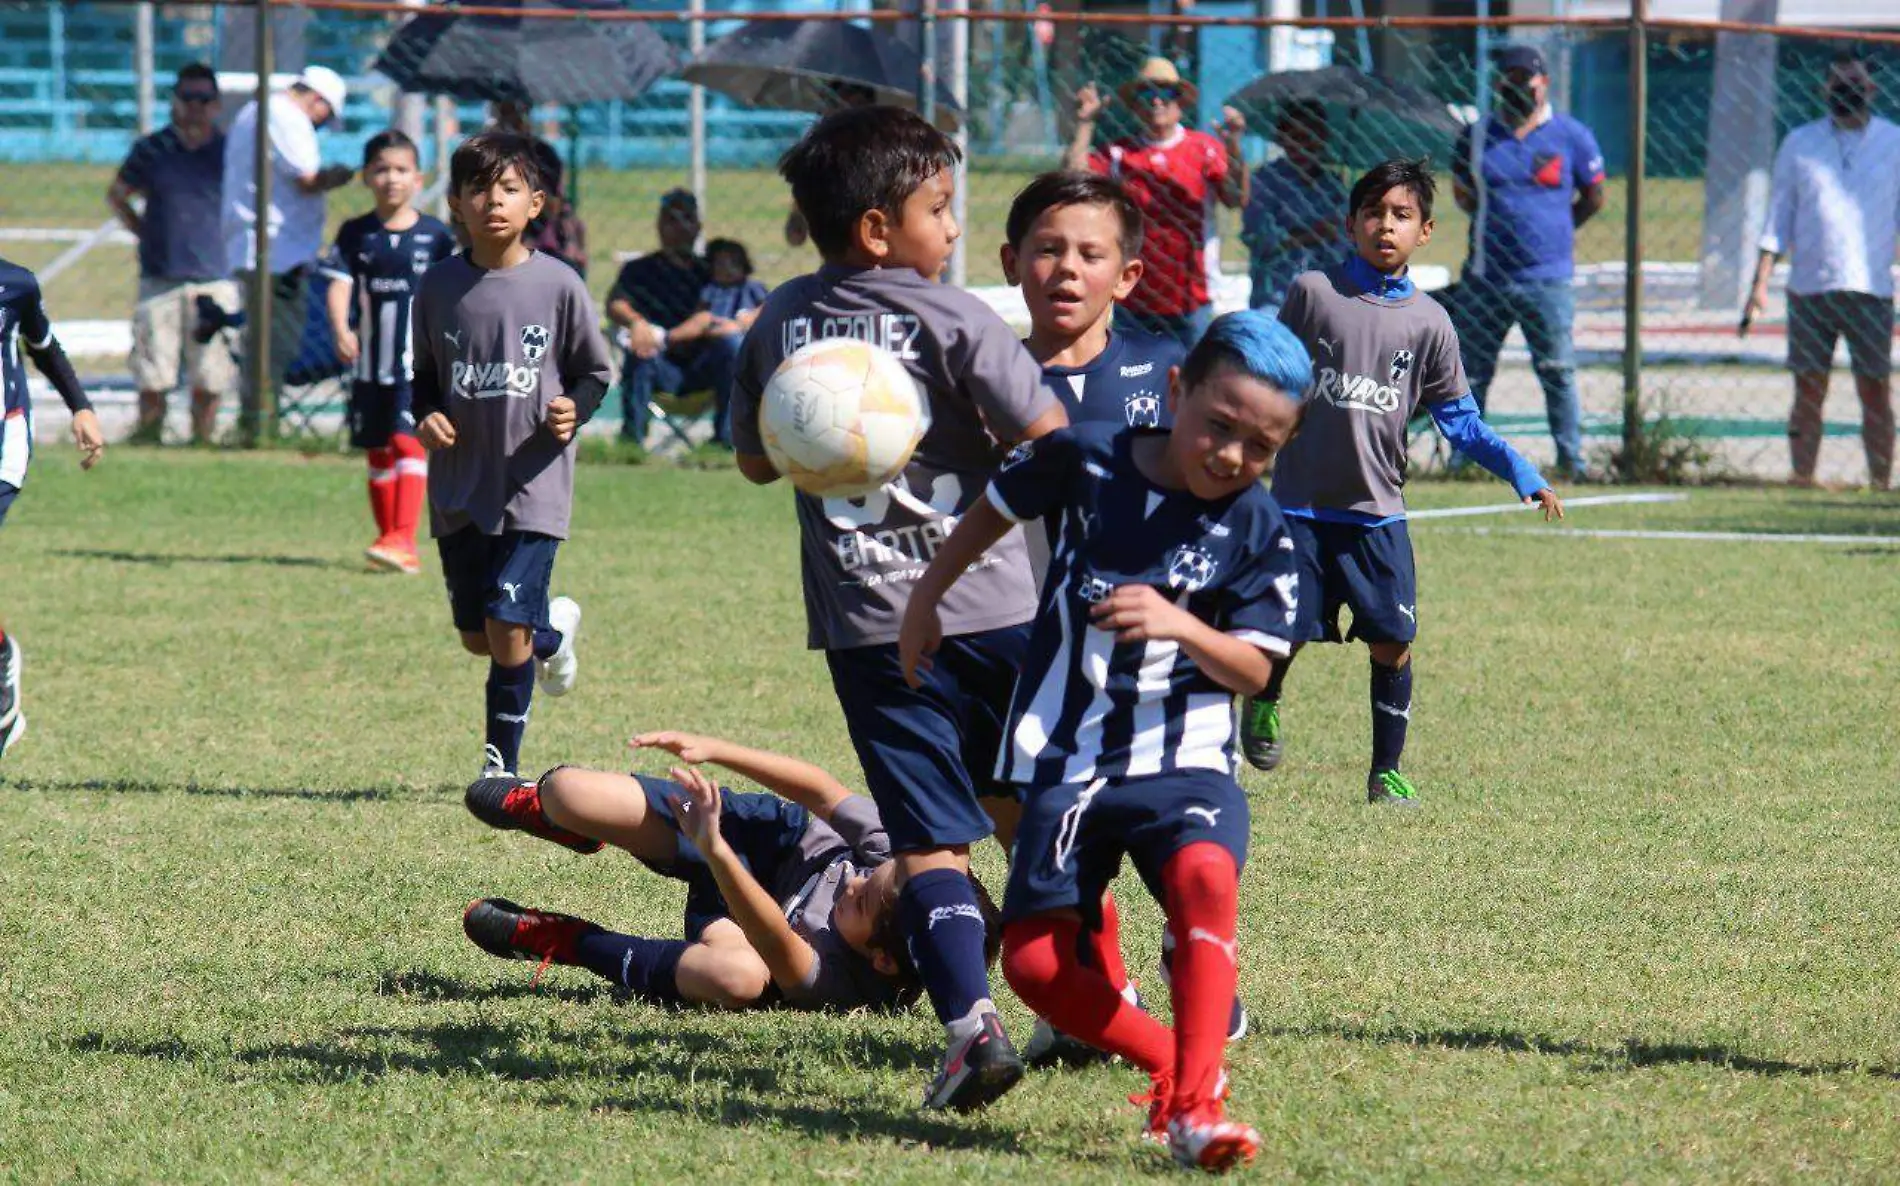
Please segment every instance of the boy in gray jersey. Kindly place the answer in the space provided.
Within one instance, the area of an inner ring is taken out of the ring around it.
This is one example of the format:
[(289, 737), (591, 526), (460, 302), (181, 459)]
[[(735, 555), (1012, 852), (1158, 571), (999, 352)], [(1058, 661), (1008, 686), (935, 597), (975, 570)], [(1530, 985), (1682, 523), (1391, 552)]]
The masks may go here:
[[(1361, 177), (1351, 192), (1351, 231), (1356, 252), (1334, 268), (1304, 273), (1295, 280), (1279, 315), (1312, 353), (1314, 378), (1300, 430), (1277, 457), (1271, 484), (1299, 550), (1301, 569), (1298, 641), (1364, 639), (1371, 653), (1372, 757), (1366, 792), (1370, 803), (1416, 805), (1416, 788), (1399, 770), (1412, 699), (1410, 645), (1417, 629), (1416, 581), (1401, 488), (1405, 479), (1407, 422), (1423, 406), (1452, 445), (1513, 486), (1521, 500), (1561, 519), (1562, 503), (1534, 467), (1486, 426), (1464, 377), (1456, 337), (1444, 308), (1418, 291), (1406, 274), (1409, 257), (1431, 238), (1434, 182), (1423, 161), (1390, 160)], [(1259, 769), (1273, 769), (1282, 754), (1278, 703), (1291, 655), (1243, 713), (1243, 753)], [(1342, 637), (1337, 616), (1342, 604), (1352, 611), (1351, 631)]]
[(959, 153), (953, 142), (912, 112), (874, 106), (836, 112), (820, 121), (779, 163), (825, 266), (772, 292), (742, 346), (732, 404), (732, 429), (739, 470), (754, 483), (780, 478), (764, 452), (758, 422), (761, 393), (783, 359), (811, 340), (843, 336), (869, 340), (901, 360), (930, 404), (931, 424), (902, 475), (874, 494), (853, 500), (796, 495), (809, 646), (823, 650), (869, 788), (890, 835), (900, 887), (899, 920), (919, 976), (948, 1035), (943, 1068), (924, 1094), (926, 1107), (965, 1109), (986, 1105), (1021, 1078), (1023, 1065), (1008, 1042), (989, 996), (982, 911), (968, 872), (968, 847), (993, 831), (978, 795), (1008, 793), (990, 778), (1036, 595), (1020, 531), (988, 550), (943, 605), (946, 642), (935, 669), (920, 689), (904, 683), (895, 645), (909, 591), (962, 511), (981, 495), (1005, 443), (1032, 438), (1067, 424), (1063, 409), (1043, 387), (1039, 368), (1004, 322), (975, 297), (936, 282), (961, 231), (950, 212)]
[(580, 608), (569, 598), (548, 599), (555, 552), (567, 534), (572, 502), (575, 433), (599, 406), (610, 376), (607, 353), (585, 285), (569, 265), (526, 247), (522, 234), (543, 203), (533, 140), (513, 133), (493, 132), (475, 136), (458, 148), (451, 161), (451, 205), (472, 244), (466, 253), (438, 262), (424, 274), (413, 309), (412, 405), (418, 441), (434, 454), (428, 473), (431, 530), (440, 551), (455, 626), (468, 652), (489, 658), (484, 772), (515, 771), (539, 665), (549, 695), (564, 695), (574, 683)]
[[(736, 1008), (777, 1004), (804, 1009), (898, 1009), (915, 1001), (918, 986), (895, 930), (896, 887), (889, 840), (874, 805), (813, 765), (719, 739), (678, 732), (655, 732), (634, 737), (631, 746), (667, 751), (683, 761), (671, 780), (559, 767), (536, 783), (505, 776), (478, 780), (466, 793), (469, 810), (491, 826), (528, 832), (587, 854), (612, 843), (660, 874), (687, 883), (684, 940), (619, 935), (572, 916), (525, 908), (495, 897), (476, 901), (463, 916), (467, 936), (490, 954), (586, 967), (650, 1002)], [(723, 766), (776, 793), (745, 793), (722, 789), (693, 767), (702, 762)]]

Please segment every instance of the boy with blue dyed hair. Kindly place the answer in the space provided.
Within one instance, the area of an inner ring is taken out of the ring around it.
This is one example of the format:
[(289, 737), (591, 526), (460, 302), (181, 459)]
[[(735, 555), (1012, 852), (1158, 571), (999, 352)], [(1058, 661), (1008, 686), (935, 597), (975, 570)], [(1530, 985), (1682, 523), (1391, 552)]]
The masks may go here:
[[(1028, 651), (1010, 705), (998, 773), (1026, 792), (1003, 910), (1005, 975), (1023, 1001), (1065, 1034), (1129, 1060), (1152, 1076), (1148, 1131), (1184, 1164), (1219, 1171), (1253, 1158), (1260, 1140), (1253, 1128), (1224, 1118), (1222, 1060), (1235, 984), (1238, 877), (1250, 832), (1248, 802), (1235, 777), (1233, 694), (1257, 694), (1293, 645), (1300, 587), (1292, 536), (1261, 477), (1298, 425), (1312, 366), (1294, 334), (1264, 313), (1249, 311), (1221, 317), (1169, 379), (1170, 430), (1085, 422), (1016, 447), (912, 590), (898, 647), (909, 679), (929, 671), (943, 635), (936, 606), (984, 550), (1023, 520), (1041, 517), (1051, 525), (1052, 550)], [(1120, 966), (1098, 956), (1119, 947), (1100, 902), (1127, 855), (1164, 910), (1174, 941), (1172, 1031), (1136, 1006)]]
[[(1304, 273), (1294, 283), (1278, 316), (1312, 352), (1314, 380), (1302, 426), (1274, 469), (1273, 490), (1296, 540), (1304, 589), (1295, 643), (1364, 639), (1371, 654), (1372, 756), (1366, 791), (1370, 803), (1414, 806), (1417, 789), (1399, 770), (1413, 696), (1410, 650), (1417, 624), (1416, 579), (1402, 491), (1407, 459), (1406, 424), (1422, 405), (1453, 447), (1511, 485), (1523, 502), (1541, 506), (1547, 519), (1563, 516), (1562, 503), (1536, 468), (1486, 426), (1462, 370), (1457, 338), (1444, 307), (1420, 293), (1407, 274), (1410, 256), (1431, 239), (1434, 182), (1424, 161), (1388, 160), (1362, 176), (1351, 192), (1351, 231), (1356, 252), (1334, 268)], [(1291, 655), (1243, 714), (1243, 753), (1257, 769), (1274, 769), (1283, 753), (1279, 703)], [(1351, 628), (1342, 636), (1337, 622), (1341, 605), (1352, 610)]]

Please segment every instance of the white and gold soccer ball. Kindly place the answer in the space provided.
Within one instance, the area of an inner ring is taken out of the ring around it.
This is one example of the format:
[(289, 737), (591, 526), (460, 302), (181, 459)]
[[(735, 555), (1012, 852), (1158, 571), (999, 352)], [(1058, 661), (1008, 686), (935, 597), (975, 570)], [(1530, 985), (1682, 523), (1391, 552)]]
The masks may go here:
[(871, 343), (849, 338), (829, 338), (809, 343), (782, 361), (764, 390), (759, 422), (764, 448), (773, 465), (801, 491), (819, 497), (858, 497), (879, 489), (903, 470), (929, 426), (929, 407), (909, 373), (893, 354)]

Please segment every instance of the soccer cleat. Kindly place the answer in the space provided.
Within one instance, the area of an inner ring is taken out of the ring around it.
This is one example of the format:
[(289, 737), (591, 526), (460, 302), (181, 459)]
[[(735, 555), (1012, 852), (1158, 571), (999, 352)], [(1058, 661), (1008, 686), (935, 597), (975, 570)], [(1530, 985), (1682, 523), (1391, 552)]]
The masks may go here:
[(420, 572), (420, 563), (413, 550), (403, 546), (401, 541), (392, 536), (383, 536), (364, 551), (365, 558), (372, 569), (403, 573)]
[(465, 805), (476, 818), (494, 828), (505, 830), (521, 830), (587, 855), (599, 852), (604, 846), (602, 842), (561, 828), (548, 820), (539, 802), (537, 783), (504, 772), (484, 776), (470, 785), (465, 793)]
[(0, 758), (25, 734), (26, 722), (22, 708), (21, 678), (22, 656), (18, 641), (9, 637), (4, 643), (0, 643)]
[[(1147, 1108), (1147, 1115), (1143, 1131), (1140, 1137), (1142, 1141), (1163, 1145), (1169, 1142), (1168, 1130), (1173, 1092), (1172, 1080), (1165, 1073), (1151, 1076), (1151, 1086), (1149, 1092), (1128, 1097), (1130, 1104)], [(1232, 1096), (1229, 1076), (1223, 1067), (1217, 1079), (1214, 1094), (1216, 1100), (1223, 1104)]]
[(536, 982), (549, 963), (575, 964), (575, 944), (580, 937), (599, 929), (596, 925), (577, 917), (525, 908), (503, 898), (485, 898), (471, 902), (464, 912), (464, 932), (470, 940), (489, 954), (506, 959), (540, 959)]
[(561, 633), (562, 641), (555, 653), (540, 663), (537, 678), (542, 688), (549, 696), (560, 697), (571, 691), (577, 676), (578, 665), (576, 653), (577, 638), (581, 620), (581, 608), (571, 597), (555, 597), (549, 604), (548, 613), (551, 627)]
[(1258, 1132), (1250, 1126), (1224, 1118), (1218, 1105), (1207, 1105), (1190, 1112), (1173, 1116), (1167, 1124), (1167, 1137), (1170, 1150), (1178, 1165), (1214, 1172), (1222, 1172), (1253, 1161), (1262, 1142)]
[(1241, 742), (1243, 755), (1249, 764), (1263, 772), (1274, 770), (1282, 760), (1283, 740), (1278, 701), (1251, 699), (1245, 702), (1242, 714)]
[(1367, 800), (1369, 804), (1406, 807), (1417, 807), (1421, 805), (1416, 787), (1398, 770), (1373, 771), (1369, 776), (1367, 784)]
[(996, 1013), (983, 1014), (978, 1030), (967, 1037), (953, 1042), (946, 1051), (943, 1067), (926, 1090), (923, 1103), (924, 1108), (965, 1112), (984, 1107), (1005, 1093), (1023, 1077), (1024, 1065), (1008, 1038)]
[(1111, 1063), (1114, 1056), (1056, 1029), (1045, 1018), (1037, 1017), (1031, 1037), (1022, 1052), (1023, 1059), (1030, 1068), (1048, 1069), (1060, 1066), (1077, 1068), (1085, 1066)]

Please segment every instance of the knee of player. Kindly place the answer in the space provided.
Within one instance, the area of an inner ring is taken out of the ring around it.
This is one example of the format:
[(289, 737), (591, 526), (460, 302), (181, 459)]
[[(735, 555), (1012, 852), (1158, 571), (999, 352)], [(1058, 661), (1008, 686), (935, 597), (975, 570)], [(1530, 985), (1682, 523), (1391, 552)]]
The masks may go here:
[(537, 795), (545, 813), (551, 805), (558, 811), (566, 807), (569, 796), (574, 793), (576, 780), (582, 777), (582, 772), (575, 767), (561, 766), (548, 771), (537, 783)]
[(1164, 874), (1171, 904), (1178, 899), (1204, 909), (1238, 902), (1238, 871), (1232, 854), (1219, 845), (1209, 842), (1199, 842), (1185, 846), (1168, 861)]
[(1370, 657), (1373, 663), (1389, 668), (1401, 668), (1410, 662), (1411, 648), (1409, 643), (1370, 643), (1369, 647)]
[(491, 654), (489, 642), (485, 632), (471, 632), (465, 631), (460, 633), (461, 642), (465, 649), (473, 655), (485, 657)]
[(721, 1008), (740, 1009), (751, 1007), (759, 1002), (771, 985), (770, 975), (762, 959), (752, 951), (730, 951), (705, 970), (705, 986), (714, 1004)]

